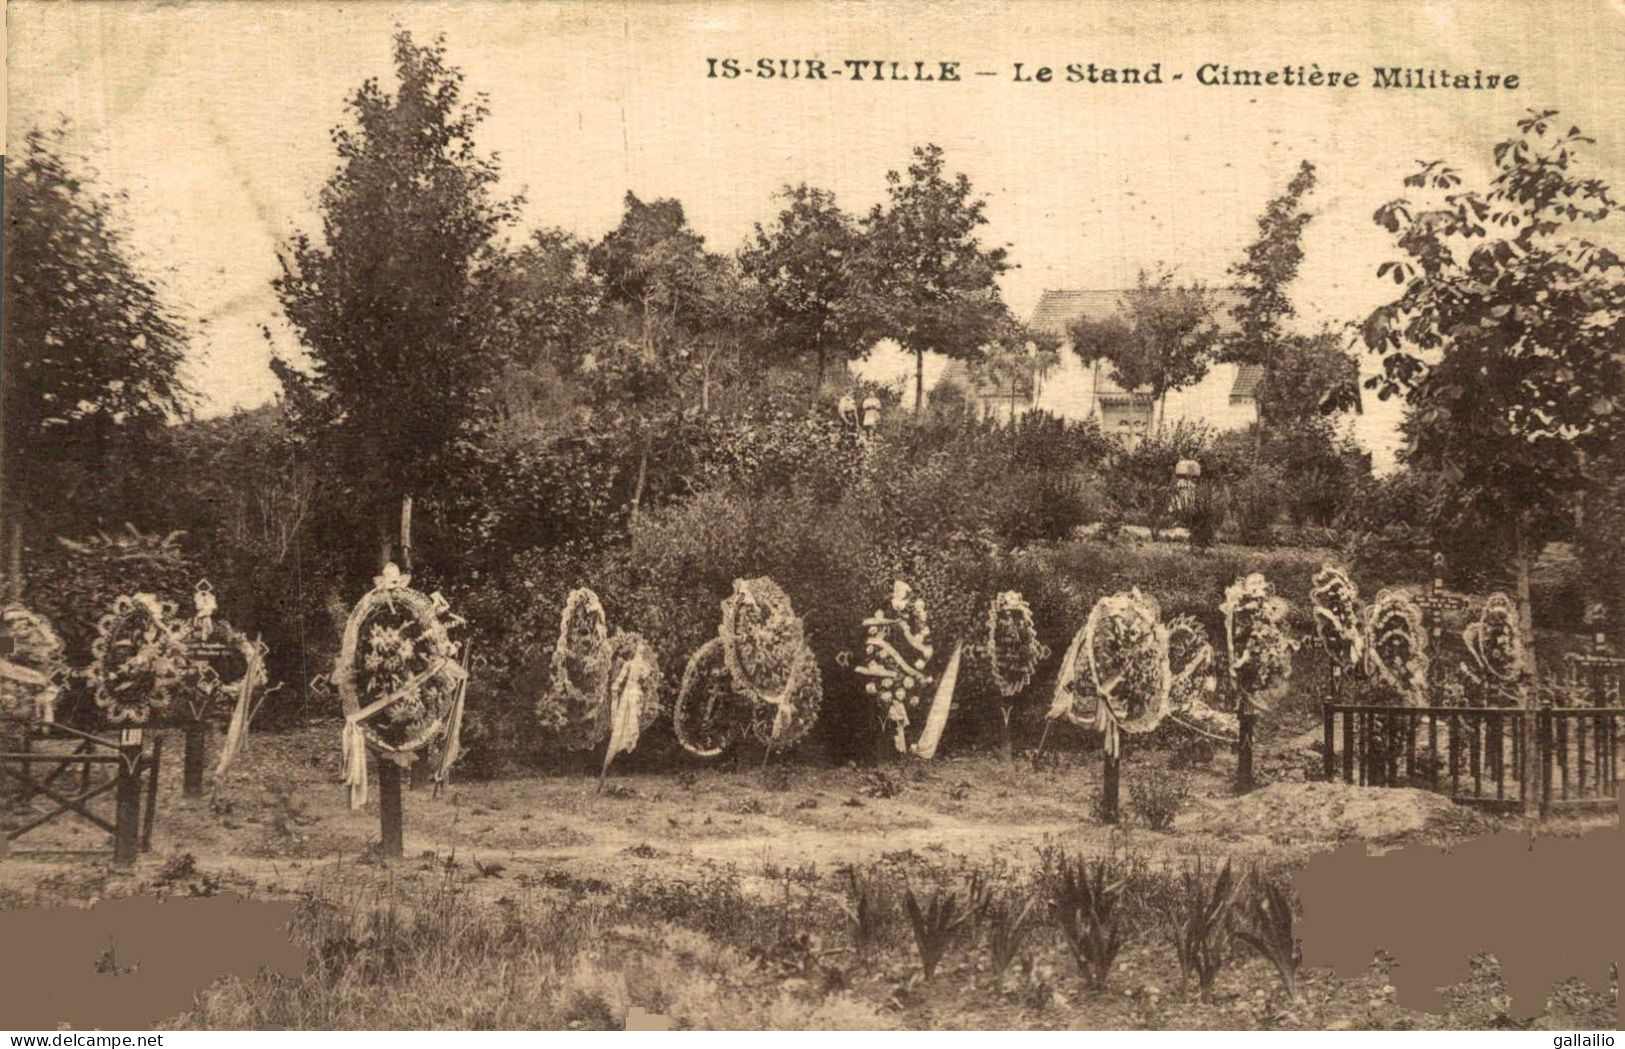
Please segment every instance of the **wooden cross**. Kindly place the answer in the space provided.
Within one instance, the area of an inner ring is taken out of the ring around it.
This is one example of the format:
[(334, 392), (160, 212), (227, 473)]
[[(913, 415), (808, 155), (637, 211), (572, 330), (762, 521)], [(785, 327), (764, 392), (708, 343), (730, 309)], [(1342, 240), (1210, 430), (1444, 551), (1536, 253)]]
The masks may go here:
[(1625, 657), (1613, 654), (1604, 635), (1599, 635), (1594, 639), (1590, 653), (1569, 652), (1565, 654), (1570, 687), (1577, 694), (1583, 687), (1587, 694), (1587, 702), (1600, 706), (1613, 706), (1619, 704), (1625, 689)]
[(1423, 614), (1425, 626), (1429, 634), (1432, 652), (1429, 664), (1429, 683), (1431, 687), (1438, 672), (1443, 666), (1439, 653), (1444, 618), (1447, 614), (1464, 608), (1467, 603), (1467, 596), (1447, 590), (1443, 580), (1444, 559), (1442, 554), (1434, 554), (1434, 577), (1427, 593), (1418, 600), (1417, 604)]

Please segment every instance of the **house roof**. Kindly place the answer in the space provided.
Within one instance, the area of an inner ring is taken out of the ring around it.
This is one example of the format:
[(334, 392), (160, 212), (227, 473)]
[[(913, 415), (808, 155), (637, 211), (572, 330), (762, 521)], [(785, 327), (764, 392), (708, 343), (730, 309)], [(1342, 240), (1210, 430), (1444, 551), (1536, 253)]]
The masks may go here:
[[(969, 393), (982, 397), (1008, 398), (1012, 395), (1009, 384), (995, 384), (974, 372), (966, 361), (959, 359), (949, 359), (932, 389), (948, 385), (957, 386)], [(1032, 399), (1034, 392), (1031, 377), (1022, 377), (1016, 382), (1016, 395), (1018, 399)]]
[[(1071, 325), (1079, 319), (1104, 320), (1118, 314), (1126, 289), (1050, 289), (1043, 293), (1034, 309), (1030, 324), (1035, 329), (1066, 340)], [(1214, 288), (1208, 290), (1214, 306), (1214, 322), (1222, 333), (1229, 334), (1238, 328), (1230, 311), (1242, 300), (1241, 291), (1233, 288)], [(1230, 394), (1232, 401), (1253, 399), (1263, 370), (1257, 365), (1242, 365), (1238, 369)], [(1097, 395), (1104, 397), (1120, 397), (1127, 393), (1102, 370), (1097, 387)]]
[(1230, 392), (1231, 401), (1250, 400), (1256, 398), (1256, 390), (1265, 373), (1261, 364), (1243, 364), (1238, 367), (1237, 373)]
[[(1044, 291), (1035, 307), (1030, 324), (1033, 328), (1064, 339), (1070, 326), (1079, 319), (1103, 320), (1119, 313), (1121, 300), (1128, 289), (1053, 289)], [(1231, 288), (1209, 288), (1209, 294), (1214, 304), (1214, 320), (1222, 333), (1235, 332), (1236, 326), (1230, 310), (1242, 300), (1240, 290)]]

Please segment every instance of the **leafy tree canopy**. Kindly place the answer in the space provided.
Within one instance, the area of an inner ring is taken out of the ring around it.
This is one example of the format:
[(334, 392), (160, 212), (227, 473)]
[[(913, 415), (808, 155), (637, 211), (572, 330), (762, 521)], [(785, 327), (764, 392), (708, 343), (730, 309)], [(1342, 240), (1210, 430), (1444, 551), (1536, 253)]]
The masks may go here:
[[(104, 194), (65, 154), (65, 130), (27, 132), (18, 155), (6, 158), (3, 383), (4, 490), (0, 495), (8, 506), (61, 514), (79, 490), (104, 496), (108, 478), (95, 476), (116, 450), (149, 444), (166, 422), (187, 415), (194, 396), (181, 375), (189, 340), (179, 318), (130, 249), (120, 224), (121, 196)], [(73, 530), (87, 523), (64, 520), (58, 523)]]
[(775, 358), (794, 360), (810, 354), (816, 361), (816, 380), (821, 386), (826, 359), (852, 360), (868, 353), (855, 285), (863, 240), (854, 219), (839, 207), (833, 193), (803, 183), (780, 191), (785, 205), (768, 228), (757, 224), (754, 239), (740, 255), (746, 273), (760, 285)]
[(494, 195), (499, 173), (496, 158), (478, 153), (473, 136), (487, 112), (482, 99), (464, 100), (462, 71), (448, 64), (442, 40), (421, 47), (403, 30), (393, 38), (397, 88), (390, 93), (375, 79), (367, 79), (348, 101), (351, 120), (332, 132), (340, 163), (321, 193), (322, 236), (296, 232), (282, 255), (282, 275), (272, 283), (309, 357), (307, 368), (280, 359), (274, 364), (301, 427), (328, 447), (360, 502), (384, 509), (411, 491), (432, 494), (439, 480), (435, 466), (485, 404), (501, 349), (513, 343), (516, 315), (502, 289), (511, 272), (495, 238), (514, 224), (521, 200)]
[(1164, 403), (1166, 393), (1197, 383), (1206, 373), (1220, 334), (1213, 321), (1211, 297), (1202, 283), (1176, 284), (1172, 272), (1160, 268), (1155, 274), (1141, 270), (1135, 287), (1124, 294), (1118, 314), (1102, 319), (1080, 318), (1068, 330), (1074, 351), (1086, 365), (1105, 360), (1111, 367), (1111, 378), (1126, 390), (1148, 390), (1155, 402)]
[(996, 280), (1010, 268), (1005, 248), (983, 246), (977, 232), (987, 222), (985, 200), (976, 195), (966, 174), (948, 175), (943, 149), (933, 144), (915, 148), (907, 173), (888, 171), (888, 201), (875, 206), (862, 224), (868, 241), (861, 273), (864, 304), (861, 311), (874, 338), (893, 338), (916, 356), (916, 409), (923, 401), (923, 355), (927, 350), (962, 359), (974, 358), (995, 333), (1005, 310)]

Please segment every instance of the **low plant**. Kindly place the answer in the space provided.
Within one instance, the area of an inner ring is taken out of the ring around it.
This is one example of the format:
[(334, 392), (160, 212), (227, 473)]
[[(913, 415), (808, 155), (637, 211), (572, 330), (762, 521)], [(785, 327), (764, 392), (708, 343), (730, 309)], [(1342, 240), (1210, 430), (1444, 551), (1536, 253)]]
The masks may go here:
[(1189, 788), (1183, 778), (1171, 776), (1161, 776), (1137, 780), (1130, 785), (1130, 799), (1132, 808), (1137, 817), (1150, 829), (1160, 831), (1170, 828), (1189, 795)]
[(1164, 915), (1180, 966), (1182, 981), (1186, 983), (1195, 975), (1201, 1000), (1209, 1001), (1214, 979), (1230, 952), (1231, 938), (1230, 931), (1231, 911), (1239, 888), (1228, 861), (1212, 878), (1200, 858), (1183, 870), (1171, 894), (1163, 901)]
[(1289, 891), (1281, 881), (1254, 870), (1251, 880), (1254, 886), (1243, 908), (1249, 927), (1236, 930), (1236, 937), (1256, 951), (1274, 966), (1288, 995), (1294, 998), (1298, 997), (1297, 978), (1302, 961), (1301, 943), (1296, 934), (1296, 917)]
[(883, 877), (873, 868), (861, 873), (856, 865), (846, 867), (847, 897), (842, 903), (842, 909), (847, 917), (855, 950), (861, 957), (881, 941), (893, 917), (894, 904)]
[(1212, 482), (1198, 484), (1196, 490), (1178, 513), (1179, 522), (1189, 531), (1189, 543), (1194, 549), (1205, 550), (1212, 546), (1225, 522), (1228, 510), (1224, 492)]
[(1090, 860), (1059, 853), (1054, 856), (1048, 876), (1051, 910), (1085, 981), (1092, 989), (1102, 989), (1123, 942), (1119, 905), (1125, 880), (1118, 864), (1104, 857)]
[(1011, 893), (1001, 896), (990, 903), (986, 911), (987, 941), (991, 966), (995, 979), (1001, 979), (1028, 940), (1032, 930), (1032, 918), (1035, 902), (1031, 895)]
[(965, 923), (972, 919), (974, 912), (967, 908), (961, 908), (957, 893), (937, 887), (933, 888), (929, 897), (923, 905), (911, 886), (905, 888), (904, 902), (919, 954), (925, 978), (931, 980), (942, 958)]

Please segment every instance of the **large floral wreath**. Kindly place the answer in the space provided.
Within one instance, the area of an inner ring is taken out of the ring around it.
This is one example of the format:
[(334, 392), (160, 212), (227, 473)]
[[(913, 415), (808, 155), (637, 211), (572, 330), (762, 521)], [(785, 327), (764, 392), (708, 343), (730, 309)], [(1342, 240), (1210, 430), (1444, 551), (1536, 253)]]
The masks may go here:
[(459, 744), (452, 729), (459, 724), (467, 669), (458, 659), (460, 644), (449, 637), (447, 624), (458, 625), (462, 620), (449, 616), (449, 606), (439, 594), (427, 595), (409, 588), (410, 578), (390, 563), (375, 581), (375, 586), (357, 602), (345, 626), (333, 676), (345, 718), (345, 781), (351, 788), (352, 806), (365, 803), (365, 747), (402, 764), (445, 733), (447, 757), (454, 757)]
[(805, 639), (804, 628), (784, 591), (768, 577), (734, 581), (732, 594), (721, 603), (722, 617), (718, 635), (697, 649), (688, 663), (673, 712), (674, 731), (681, 745), (696, 756), (716, 757), (744, 738), (754, 738), (772, 750), (790, 747), (801, 740), (816, 722), (822, 699), (821, 676), (814, 656)]
[[(864, 680), (864, 690), (872, 699), (882, 724), (891, 736), (898, 753), (905, 753), (910, 749), (905, 733), (922, 708), (927, 690), (936, 680), (927, 667), (935, 652), (925, 602), (906, 581), (894, 580), (888, 604), (862, 621), (865, 632), (864, 662), (852, 669)], [(928, 718), (921, 720), (922, 729)]]
[(1235, 713), (1218, 710), (1206, 702), (1206, 696), (1214, 690), (1213, 668), (1214, 652), (1203, 626), (1193, 616), (1183, 615), (1170, 620), (1167, 625), (1170, 678), (1169, 720), (1187, 730), (1222, 742), (1233, 743), (1239, 739), (1239, 723)]
[(1031, 607), (1018, 591), (1003, 591), (994, 598), (988, 609), (985, 651), (991, 676), (1000, 695), (1007, 698), (1017, 695), (1029, 685), (1039, 663), (1049, 655), (1049, 649), (1038, 640)]
[(254, 698), (257, 690), (263, 699), (267, 677), (265, 666), (267, 647), (260, 639), (251, 639), (222, 618), (216, 618), (217, 598), (206, 580), (199, 583), (194, 591), (194, 616), (178, 628), (190, 660), (184, 673), (185, 687), (181, 689), (186, 715), (200, 721), (210, 716), (221, 699), (230, 704), (226, 734), (215, 771), (216, 783), (220, 783), (244, 740), (256, 708)]
[(1231, 680), (1244, 701), (1254, 709), (1268, 710), (1270, 701), (1284, 691), (1293, 669), (1293, 656), (1300, 643), (1289, 635), (1286, 621), (1290, 611), (1289, 603), (1275, 593), (1269, 581), (1260, 573), (1250, 573), (1227, 588), (1221, 608), (1225, 618), (1227, 647)]
[(1428, 689), (1429, 658), (1422, 610), (1410, 593), (1401, 589), (1388, 589), (1379, 592), (1367, 610), (1368, 664), (1405, 705), (1424, 706)]
[(1063, 658), (1048, 718), (1063, 717), (1077, 725), (1101, 731), (1107, 754), (1119, 753), (1119, 732), (1144, 733), (1157, 727), (1169, 711), (1172, 676), (1169, 664), (1167, 630), (1160, 621), (1160, 608), (1154, 599), (1135, 588), (1099, 599)]
[(552, 657), (552, 679), (549, 693), (538, 706), (538, 715), (559, 733), (567, 748), (585, 750), (609, 740), (603, 767), (606, 771), (616, 755), (634, 750), (639, 738), (660, 713), (661, 676), (657, 654), (640, 634), (618, 631), (611, 639), (602, 602), (591, 588), (572, 589), (561, 612), (559, 636)]
[(7, 603), (0, 612), (7, 633), (12, 639), (13, 651), (0, 659), (0, 714), (24, 720), (47, 722), (54, 720), (56, 703), (66, 675), (65, 646), (47, 619), (18, 603)]
[(1364, 665), (1366, 639), (1357, 586), (1343, 570), (1330, 565), (1323, 565), (1313, 578), (1310, 592), (1316, 639), (1327, 655), (1333, 669), (1340, 676)]
[(1468, 625), (1461, 635), (1474, 663), (1464, 668), (1470, 676), (1484, 685), (1492, 698), (1515, 704), (1520, 699), (1514, 690), (1521, 678), (1524, 666), (1524, 645), (1517, 607), (1512, 598), (1504, 593), (1496, 593), (1487, 599), (1476, 621)]
[(93, 646), (89, 678), (97, 705), (111, 724), (142, 724), (167, 718), (177, 697), (185, 691), (192, 663), (182, 632), (175, 620), (176, 606), (151, 594), (120, 595), (107, 613), (99, 619)]

